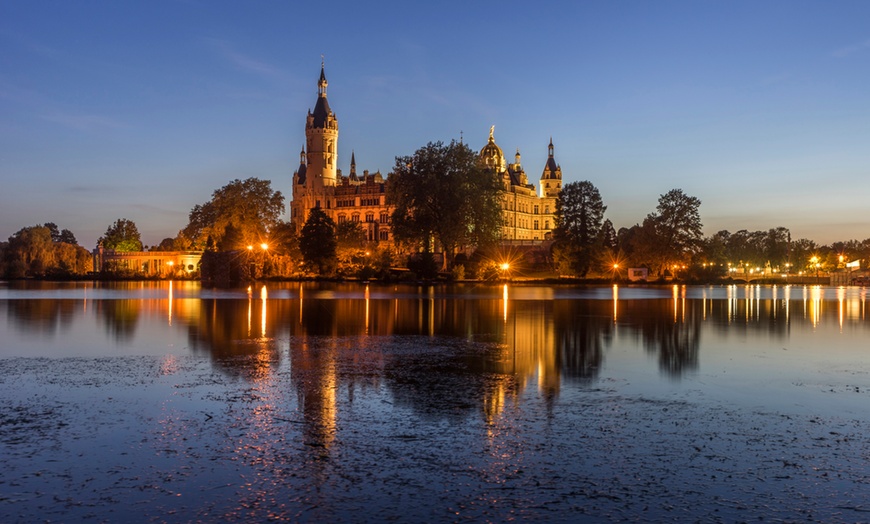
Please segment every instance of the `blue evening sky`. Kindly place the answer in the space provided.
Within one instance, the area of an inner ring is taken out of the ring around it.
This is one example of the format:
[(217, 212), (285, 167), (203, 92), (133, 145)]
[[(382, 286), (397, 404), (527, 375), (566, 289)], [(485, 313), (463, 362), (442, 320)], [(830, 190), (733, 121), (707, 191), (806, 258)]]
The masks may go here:
[(290, 200), (292, 174), (299, 161), (306, 112), (314, 106), (321, 54), (325, 55), (329, 102), (339, 118), (339, 165), (347, 174), (352, 149), (359, 169), (389, 173), (397, 156), (410, 154), (430, 141), (464, 138), (476, 151), (485, 145), (490, 126), (509, 160), (519, 147), (525, 169), (536, 184), (544, 165), (550, 136), (566, 182), (590, 180), (600, 191), (616, 228), (632, 226), (655, 209), (659, 195), (677, 187), (700, 199), (705, 233), (789, 227), (793, 238), (807, 237), (821, 243), (870, 238), (870, 2), (805, 2), (799, 1), (403, 2), (41, 1), (1, 1), (0, 9), (0, 238), (4, 239), (22, 227), (50, 221), (73, 231), (88, 249), (117, 217), (135, 220), (147, 246), (174, 235), (186, 224), (189, 210), (234, 178), (265, 177)]

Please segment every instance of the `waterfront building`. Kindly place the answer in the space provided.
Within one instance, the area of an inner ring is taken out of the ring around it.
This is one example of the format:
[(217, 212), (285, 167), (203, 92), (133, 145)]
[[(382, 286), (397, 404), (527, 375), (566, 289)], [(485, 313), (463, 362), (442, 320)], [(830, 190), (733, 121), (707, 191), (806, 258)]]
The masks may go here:
[[(327, 78), (322, 64), (314, 109), (308, 112), (305, 127), (305, 143), (300, 155), (300, 163), (293, 176), (290, 209), (290, 219), (299, 231), (313, 208), (320, 208), (337, 224), (349, 221), (360, 223), (369, 242), (392, 241), (390, 221), (392, 209), (386, 202), (386, 179), (380, 172), (358, 174), (354, 151), (351, 156), (350, 173), (345, 176), (338, 167), (338, 144), (339, 130), (337, 117), (330, 107), (327, 98)], [(548, 148), (548, 157), (539, 180), (539, 186), (530, 183), (521, 163), (518, 149), (513, 163), (506, 163), (502, 150), (495, 142), (492, 127), (488, 141), (479, 154), (482, 163), (500, 177), (503, 189), (502, 206), (503, 219), (502, 238), (505, 243), (539, 243), (551, 238), (555, 223), (555, 204), (561, 190), (562, 172), (554, 157), (554, 147), (551, 139)]]
[(560, 166), (555, 162), (552, 137), (548, 147), (548, 158), (540, 178), (538, 189), (530, 183), (522, 165), (520, 152), (517, 148), (514, 163), (506, 163), (502, 149), (494, 142), (494, 125), (490, 130), (488, 142), (480, 152), (481, 162), (488, 168), (494, 171), (500, 178), (504, 192), (502, 198), (502, 211), (503, 217), (502, 238), (505, 243), (519, 242), (524, 243), (547, 240), (551, 239), (555, 223), (556, 201), (561, 190), (562, 174)]
[(327, 100), (327, 79), (322, 65), (318, 86), (318, 94), (314, 109), (308, 113), (305, 128), (305, 143), (300, 156), (300, 164), (293, 176), (292, 198), (290, 208), (291, 220), (299, 230), (305, 222), (311, 209), (321, 208), (337, 225), (347, 221), (360, 223), (368, 241), (391, 241), (390, 222), (391, 208), (386, 204), (385, 179), (378, 171), (372, 174), (365, 170), (361, 176), (357, 173), (355, 156), (352, 152), (350, 173), (345, 177), (338, 168), (338, 121)]

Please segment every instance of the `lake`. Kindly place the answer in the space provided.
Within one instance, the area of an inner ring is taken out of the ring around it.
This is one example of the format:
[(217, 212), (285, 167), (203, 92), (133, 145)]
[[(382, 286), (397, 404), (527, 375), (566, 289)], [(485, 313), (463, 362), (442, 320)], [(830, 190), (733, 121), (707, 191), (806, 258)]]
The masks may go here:
[(436, 286), (315, 283), (268, 283), (235, 290), (204, 289), (192, 282), (55, 283), (0, 283), (0, 453), (6, 470), (0, 484), (0, 521), (9, 522), (41, 520), (420, 521), (500, 520), (607, 521), (866, 520), (870, 506), (870, 330), (866, 289), (857, 287), (751, 286), (576, 287), (509, 284)]

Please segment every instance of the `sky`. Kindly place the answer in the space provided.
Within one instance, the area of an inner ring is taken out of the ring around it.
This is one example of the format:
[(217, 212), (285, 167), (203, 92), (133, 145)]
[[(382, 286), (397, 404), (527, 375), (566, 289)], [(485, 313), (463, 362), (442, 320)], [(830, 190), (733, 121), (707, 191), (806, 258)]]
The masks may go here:
[(543, 170), (551, 136), (565, 182), (589, 180), (599, 189), (614, 227), (630, 227), (655, 210), (659, 196), (676, 187), (701, 200), (700, 214), (706, 236), (722, 230), (789, 228), (793, 239), (808, 238), (822, 244), (870, 236), (870, 2), (737, 1), (393, 2), (234, 2), (189, 0), (133, 2), (2, 0), (0, 4), (0, 240), (27, 226), (49, 222), (72, 231), (89, 250), (117, 218), (134, 220), (147, 246), (174, 235), (187, 224), (190, 209), (233, 179), (266, 178), (290, 200), (292, 178), (304, 140), (305, 115), (315, 104), (322, 55), (325, 62), (329, 102), (339, 121), (339, 167), (347, 174), (353, 150), (359, 170), (390, 172), (397, 156), (409, 155), (429, 142), (461, 139), (477, 151), (486, 144), (490, 127), (509, 160), (519, 147), (525, 170), (535, 184)]

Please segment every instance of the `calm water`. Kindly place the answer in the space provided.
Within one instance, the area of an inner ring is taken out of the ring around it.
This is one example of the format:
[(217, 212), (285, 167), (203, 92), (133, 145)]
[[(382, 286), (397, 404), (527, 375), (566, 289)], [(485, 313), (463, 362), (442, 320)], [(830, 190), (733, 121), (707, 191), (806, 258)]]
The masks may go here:
[(441, 520), (531, 518), (549, 520), (732, 520), (736, 519), (863, 520), (869, 510), (870, 334), (866, 289), (814, 287), (564, 287), (473, 285), (432, 287), (341, 284), (271, 284), (233, 291), (204, 289), (190, 282), (104, 284), (4, 284), (0, 289), (0, 390), (6, 403), (0, 415), (0, 451), (10, 473), (0, 484), (0, 517), (4, 521), (34, 519), (234, 520), (413, 519)]

